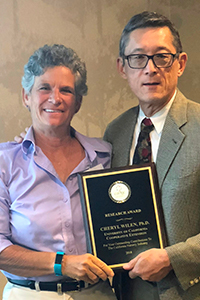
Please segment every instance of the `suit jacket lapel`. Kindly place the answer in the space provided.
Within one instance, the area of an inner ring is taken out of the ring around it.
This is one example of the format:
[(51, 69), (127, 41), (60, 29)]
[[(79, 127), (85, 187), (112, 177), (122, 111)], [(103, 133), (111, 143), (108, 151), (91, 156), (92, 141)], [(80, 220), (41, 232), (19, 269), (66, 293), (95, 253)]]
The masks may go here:
[(130, 151), (132, 146), (132, 142), (133, 138), (134, 130), (137, 120), (139, 110), (139, 106), (133, 108), (133, 113), (127, 117), (125, 124), (125, 130), (123, 136), (121, 136), (122, 145), (123, 145), (122, 151), (120, 157), (122, 161), (121, 160), (121, 165), (124, 166), (124, 165), (128, 165), (130, 160)]
[(122, 120), (117, 124), (116, 133), (115, 135), (114, 133), (114, 141), (112, 141), (113, 145), (113, 156), (112, 165), (113, 167), (118, 166), (125, 166), (129, 164), (130, 150), (131, 149), (134, 130), (137, 120), (138, 113), (139, 109), (139, 106), (135, 107), (134, 107), (128, 111), (122, 116)]
[(182, 95), (180, 91), (178, 91), (175, 99), (171, 107), (166, 120), (161, 138), (157, 156), (156, 165), (158, 176), (160, 189), (162, 186), (165, 178), (175, 157), (181, 146), (185, 138), (185, 134), (181, 131), (181, 127), (187, 123), (187, 114), (186, 116), (187, 108), (187, 99)]

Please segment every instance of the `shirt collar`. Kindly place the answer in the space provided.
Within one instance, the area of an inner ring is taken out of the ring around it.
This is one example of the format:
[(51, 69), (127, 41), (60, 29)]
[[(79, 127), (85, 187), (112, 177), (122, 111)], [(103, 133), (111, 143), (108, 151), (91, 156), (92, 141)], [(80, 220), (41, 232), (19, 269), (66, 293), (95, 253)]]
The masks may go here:
[(93, 162), (95, 159), (97, 155), (97, 152), (106, 153), (108, 153), (109, 154), (111, 150), (111, 145), (102, 141), (101, 139), (93, 138), (85, 136), (76, 131), (72, 128), (74, 131), (75, 132), (75, 136), (77, 139), (81, 144), (86, 151), (91, 162)]
[[(78, 132), (73, 128), (71, 126), (71, 132), (77, 139), (83, 147), (85, 150), (90, 161), (93, 162), (97, 156), (97, 152), (107, 153), (109, 154), (111, 150), (111, 145), (102, 141), (101, 139), (91, 138), (83, 135)], [(33, 127), (31, 126), (28, 131), (22, 143), (22, 149), (23, 151), (26, 155), (33, 152), (36, 152), (37, 148), (35, 144), (34, 136), (33, 131)]]
[(31, 126), (28, 131), (24, 138), (23, 142), (22, 143), (22, 150), (27, 156), (30, 153), (34, 152), (36, 149), (34, 137), (33, 130), (32, 126)]
[[(161, 133), (164, 126), (165, 121), (168, 113), (174, 100), (177, 93), (177, 89), (174, 94), (170, 100), (161, 110), (156, 113), (150, 118), (152, 122), (157, 133), (159, 134)], [(144, 113), (141, 108), (140, 106), (139, 108), (138, 123), (141, 124), (142, 120), (146, 117)]]

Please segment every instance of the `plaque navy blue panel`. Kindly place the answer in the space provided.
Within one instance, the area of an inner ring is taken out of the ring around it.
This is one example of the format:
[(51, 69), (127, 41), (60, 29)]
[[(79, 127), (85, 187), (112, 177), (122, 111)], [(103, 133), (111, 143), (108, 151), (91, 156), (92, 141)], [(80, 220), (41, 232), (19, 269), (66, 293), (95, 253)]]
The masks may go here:
[[(113, 173), (107, 175), (88, 178), (86, 180), (90, 206), (91, 218), (95, 242), (95, 247), (97, 252), (97, 256), (109, 265), (122, 264), (127, 262), (141, 252), (151, 248), (160, 248), (160, 243), (157, 226), (156, 217), (156, 213), (153, 201), (152, 190), (148, 169), (144, 169), (135, 172)], [(109, 188), (115, 181), (121, 181), (125, 183), (130, 187), (131, 195), (129, 199), (123, 203), (117, 203), (113, 201), (109, 195)]]

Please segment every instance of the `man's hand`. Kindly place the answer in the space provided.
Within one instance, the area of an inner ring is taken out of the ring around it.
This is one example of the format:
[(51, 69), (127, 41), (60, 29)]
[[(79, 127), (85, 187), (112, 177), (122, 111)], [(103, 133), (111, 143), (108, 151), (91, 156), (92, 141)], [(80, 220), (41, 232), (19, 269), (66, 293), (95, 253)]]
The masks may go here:
[(22, 142), (29, 128), (30, 127), (26, 127), (24, 132), (20, 133), (20, 135), (19, 136), (15, 136), (14, 139), (15, 142), (20, 143)]
[(142, 278), (143, 280), (154, 281), (158, 282), (159, 281), (165, 277), (172, 269), (167, 252), (165, 249), (151, 249), (141, 253), (136, 257), (122, 267), (126, 270), (129, 270), (129, 275), (132, 279), (138, 276)]
[(110, 268), (102, 261), (96, 257), (90, 254), (86, 254), (82, 255), (64, 255), (62, 263), (62, 271), (63, 275), (66, 275), (70, 277), (78, 280), (82, 280), (92, 284), (98, 282), (101, 278), (104, 282), (107, 278), (115, 276), (114, 275), (114, 273), (111, 268)]

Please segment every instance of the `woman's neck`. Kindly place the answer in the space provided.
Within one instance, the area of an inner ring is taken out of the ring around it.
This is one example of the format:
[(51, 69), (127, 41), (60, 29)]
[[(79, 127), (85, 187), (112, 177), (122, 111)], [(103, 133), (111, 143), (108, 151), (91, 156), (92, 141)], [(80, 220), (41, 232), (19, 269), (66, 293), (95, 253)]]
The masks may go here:
[(35, 144), (41, 148), (42, 149), (48, 149), (61, 147), (65, 147), (71, 143), (74, 137), (71, 132), (71, 128), (58, 131), (57, 129), (48, 131), (36, 130), (33, 127), (34, 136), (35, 140)]

